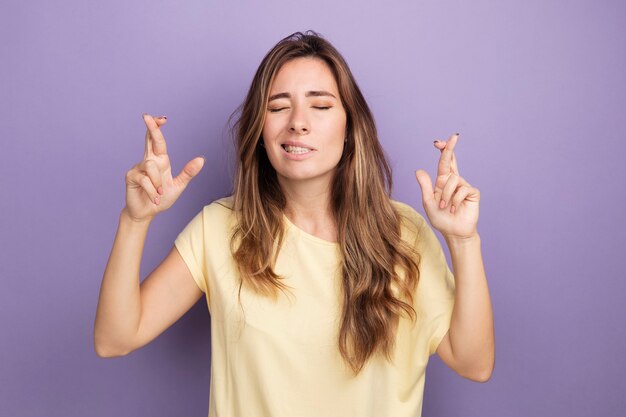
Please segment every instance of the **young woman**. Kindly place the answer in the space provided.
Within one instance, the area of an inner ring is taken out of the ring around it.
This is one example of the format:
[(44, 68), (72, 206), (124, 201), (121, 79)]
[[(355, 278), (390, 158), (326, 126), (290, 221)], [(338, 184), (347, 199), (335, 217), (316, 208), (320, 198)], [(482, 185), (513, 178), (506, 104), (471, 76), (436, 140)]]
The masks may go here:
[(390, 200), (391, 172), (378, 140), (373, 117), (344, 59), (329, 42), (312, 32), (294, 34), (280, 41), (261, 62), (235, 124), (237, 164), (233, 195), (205, 206), (179, 234), (170, 253), (140, 285), (139, 266), (147, 230), (154, 216), (168, 209), (203, 166), (203, 158), (192, 159), (174, 179), (161, 127), (167, 119), (143, 115), (147, 129), (144, 159), (126, 174), (126, 207), (122, 210), (112, 252), (104, 274), (95, 323), (95, 348), (100, 357), (123, 356), (145, 345), (174, 323), (204, 295), (211, 315), (212, 353), (209, 416), (415, 416), (421, 413), (425, 371), (429, 356), (436, 352), (447, 365), (463, 377), (476, 381), (488, 381), (494, 365), (493, 318), (477, 230), (479, 191), (460, 176), (454, 154), (458, 133), (434, 146), (441, 151), (435, 186), (425, 171), (415, 172), (422, 191), (423, 206), (432, 226), (441, 232), (449, 246), (455, 275), (451, 273), (439, 241), (423, 217), (407, 205)]

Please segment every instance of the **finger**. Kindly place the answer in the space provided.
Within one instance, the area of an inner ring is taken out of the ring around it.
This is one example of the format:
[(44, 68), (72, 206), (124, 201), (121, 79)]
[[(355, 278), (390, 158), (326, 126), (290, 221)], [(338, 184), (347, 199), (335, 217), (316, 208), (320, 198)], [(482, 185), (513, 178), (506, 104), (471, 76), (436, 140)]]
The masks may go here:
[(457, 160), (454, 151), (452, 154), (451, 167), (451, 171), (457, 175), (460, 175), (459, 172), (457, 164)]
[(161, 131), (159, 126), (153, 117), (149, 115), (144, 115), (144, 121), (147, 127), (148, 131), (146, 134), (146, 140), (151, 146), (147, 146), (147, 149), (151, 151), (153, 155), (162, 155), (167, 153), (166, 144), (164, 137)]
[(132, 178), (133, 182), (141, 186), (141, 187), (146, 193), (150, 199), (154, 204), (159, 205), (160, 203), (160, 198), (157, 191), (152, 183), (152, 182), (148, 176), (144, 174), (139, 171), (136, 171)]
[(443, 190), (440, 201), (438, 203), (438, 207), (441, 209), (445, 208), (448, 203), (451, 199), (454, 192), (457, 188), (459, 183), (459, 176), (455, 175), (456, 174), (451, 174), (446, 183)]
[(434, 142), (435, 147), (441, 151), (445, 148), (446, 144), (446, 142), (438, 139), (437, 138)]
[[(458, 168), (456, 154), (455, 156), (455, 152), (452, 152), (452, 156), (451, 165), (450, 167), (452, 172), (458, 175), (460, 175)], [(446, 146), (446, 142), (437, 140), (435, 140), (434, 143), (435, 147), (442, 152), (445, 148)]]
[[(150, 156), (154, 155), (153, 152), (150, 134), (148, 129), (146, 129), (145, 142), (144, 159), (148, 159)], [(160, 126), (164, 125), (167, 121), (167, 116), (158, 116), (160, 117), (154, 118), (157, 125)], [(149, 115), (143, 112), (142, 117), (145, 124), (146, 117), (149, 117)]]
[(447, 142), (446, 143), (446, 149), (448, 149), (453, 152), (460, 135), (459, 133), (454, 133), (456, 134), (451, 135)]
[[(144, 159), (148, 159), (150, 157), (154, 155), (152, 145), (149, 129), (146, 129), (145, 140)], [(160, 116), (154, 119), (157, 125), (160, 126), (164, 125), (167, 121), (167, 116)], [(145, 113), (142, 114), (142, 118), (145, 122), (147, 116), (150, 116)]]
[[(444, 186), (440, 188), (436, 183), (434, 191), (435, 200), (438, 206), (440, 204), (445, 186), (451, 176), (457, 174), (451, 173), (444, 179)], [(471, 187), (471, 185), (462, 177), (458, 175), (458, 182), (457, 186), (466, 186)], [(445, 198), (447, 207), (449, 202), (450, 198)]]
[(203, 157), (196, 157), (187, 163), (184, 167), (181, 172), (174, 180), (176, 182), (185, 189), (188, 184), (192, 178), (196, 176), (204, 166), (205, 158)]
[(156, 190), (158, 194), (163, 194), (162, 181), (161, 174), (155, 161), (150, 159), (143, 161), (140, 165), (140, 170), (146, 173)]
[(415, 172), (416, 178), (420, 186), (422, 193), (422, 199), (424, 207), (429, 206), (436, 204), (434, 195), (433, 190), (432, 182), (430, 176), (425, 171), (420, 169)]
[(459, 187), (458, 186), (457, 190), (452, 198), (450, 205), (450, 209), (451, 213), (455, 213), (472, 190), (470, 186), (463, 185)]
[(464, 185), (470, 187), (472, 187), (463, 177), (459, 176), (459, 185)]
[[(148, 159), (149, 157), (153, 155), (152, 146), (149, 130), (146, 128), (145, 138), (144, 159)], [(146, 123), (146, 118), (150, 116), (143, 112), (142, 116), (142, 120)]]
[(437, 176), (445, 175), (451, 172), (452, 158), (453, 152), (459, 135), (455, 133), (446, 143), (446, 145), (441, 154), (438, 166), (438, 172)]
[[(434, 197), (436, 205), (438, 206), (440, 202), (442, 193), (443, 193), (443, 188), (445, 185), (450, 174), (446, 176), (437, 178), (435, 183), (434, 190)], [(443, 186), (439, 185), (443, 182)]]

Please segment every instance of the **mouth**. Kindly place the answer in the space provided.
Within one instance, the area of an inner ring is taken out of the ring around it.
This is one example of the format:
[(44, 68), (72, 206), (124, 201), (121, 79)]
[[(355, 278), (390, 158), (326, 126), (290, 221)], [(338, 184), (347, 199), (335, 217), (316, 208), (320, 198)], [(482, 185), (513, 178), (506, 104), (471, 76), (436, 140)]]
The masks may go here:
[(315, 151), (315, 149), (303, 144), (299, 145), (291, 144), (281, 144), (281, 146), (287, 153), (295, 155), (304, 154), (309, 153)]

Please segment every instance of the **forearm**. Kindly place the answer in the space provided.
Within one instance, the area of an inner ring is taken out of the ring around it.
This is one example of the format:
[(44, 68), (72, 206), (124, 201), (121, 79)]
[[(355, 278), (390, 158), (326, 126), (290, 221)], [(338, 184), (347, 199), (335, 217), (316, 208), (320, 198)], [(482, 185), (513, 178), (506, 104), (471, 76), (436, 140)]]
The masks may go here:
[(476, 233), (475, 237), (458, 240), (446, 238), (452, 261), (456, 287), (455, 302), (450, 325), (449, 334), (453, 356), (462, 369), (466, 370), (466, 374), (489, 377), (493, 369), (495, 358), (495, 344), (493, 314), (486, 276), (482, 260), (480, 236)]
[(129, 342), (135, 335), (139, 325), (141, 314), (140, 281), (140, 264), (145, 241), (150, 222), (135, 222), (122, 211), (119, 218), (118, 228), (108, 262), (106, 266), (101, 285), (94, 329), (94, 342), (97, 353), (102, 356), (121, 355), (128, 349)]

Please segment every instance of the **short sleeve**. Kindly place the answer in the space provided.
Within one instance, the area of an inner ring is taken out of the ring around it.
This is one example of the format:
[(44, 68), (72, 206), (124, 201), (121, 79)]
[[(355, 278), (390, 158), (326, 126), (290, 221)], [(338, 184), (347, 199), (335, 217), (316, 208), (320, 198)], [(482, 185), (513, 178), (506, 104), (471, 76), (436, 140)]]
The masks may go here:
[(422, 216), (421, 220), (416, 245), (421, 256), (420, 265), (420, 283), (422, 308), (426, 315), (429, 355), (434, 354), (443, 338), (449, 329), (454, 305), (455, 289), (454, 276), (449, 267), (442, 247), (433, 230)]
[(206, 273), (206, 263), (205, 244), (204, 235), (205, 228), (204, 209), (191, 220), (179, 234), (175, 240), (175, 246), (192, 274), (194, 280), (203, 293), (207, 294)]

